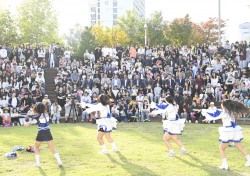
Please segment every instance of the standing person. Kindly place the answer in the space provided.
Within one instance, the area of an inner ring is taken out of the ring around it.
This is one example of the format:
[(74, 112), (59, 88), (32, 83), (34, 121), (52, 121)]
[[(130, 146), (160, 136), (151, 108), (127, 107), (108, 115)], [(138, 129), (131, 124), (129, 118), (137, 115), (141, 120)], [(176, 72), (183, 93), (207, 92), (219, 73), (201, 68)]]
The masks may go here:
[(229, 168), (226, 157), (225, 149), (229, 146), (230, 142), (234, 142), (235, 143), (235, 147), (246, 157), (247, 161), (245, 165), (245, 166), (249, 167), (250, 165), (250, 157), (249, 153), (245, 150), (241, 143), (242, 139), (243, 141), (242, 129), (236, 122), (237, 117), (238, 119), (243, 114), (248, 114), (249, 111), (247, 107), (246, 107), (241, 103), (231, 100), (226, 100), (221, 104), (222, 110), (222, 111), (218, 110), (214, 113), (210, 113), (205, 109), (202, 110), (202, 115), (204, 115), (206, 119), (204, 121), (209, 122), (207, 121), (222, 119), (223, 127), (219, 127), (219, 135), (220, 133), (219, 141), (221, 142), (219, 148), (222, 159), (222, 165), (218, 167), (221, 169), (228, 170)]
[(53, 138), (50, 131), (49, 122), (49, 117), (46, 112), (46, 108), (44, 104), (40, 103), (38, 103), (31, 112), (27, 113), (29, 114), (27, 115), (33, 119), (36, 119), (38, 123), (38, 133), (36, 138), (35, 147), (35, 151), (36, 167), (40, 167), (40, 148), (41, 142), (47, 142), (48, 145), (50, 150), (54, 155), (57, 161), (59, 166), (63, 165), (59, 155), (55, 149), (54, 147)]
[(166, 156), (172, 157), (176, 156), (175, 155), (173, 148), (170, 142), (170, 139), (173, 139), (176, 144), (180, 147), (180, 152), (183, 154), (188, 154), (188, 152), (185, 148), (181, 141), (178, 137), (177, 135), (181, 135), (184, 127), (185, 125), (185, 119), (179, 119), (179, 117), (176, 110), (174, 104), (173, 106), (174, 100), (171, 96), (168, 96), (166, 99), (166, 104), (159, 104), (151, 103), (151, 108), (155, 108), (157, 110), (152, 111), (152, 115), (154, 116), (158, 114), (166, 113), (167, 115), (167, 120), (163, 120), (163, 124), (164, 132), (163, 140), (165, 144), (169, 151), (168, 155)]
[(109, 104), (109, 99), (107, 95), (101, 94), (98, 98), (97, 100), (98, 104), (96, 105), (94, 105), (82, 103), (82, 107), (87, 107), (85, 106), (91, 107), (84, 111), (86, 111), (89, 113), (93, 112), (97, 110), (98, 110), (97, 113), (98, 115), (96, 119), (97, 129), (98, 127), (98, 132), (97, 139), (102, 148), (101, 154), (107, 154), (108, 152), (104, 143), (103, 137), (105, 136), (106, 138), (112, 146), (112, 151), (116, 152), (118, 151), (118, 147), (117, 149), (116, 145), (111, 137), (111, 133), (113, 129), (116, 129), (117, 120), (111, 116)]

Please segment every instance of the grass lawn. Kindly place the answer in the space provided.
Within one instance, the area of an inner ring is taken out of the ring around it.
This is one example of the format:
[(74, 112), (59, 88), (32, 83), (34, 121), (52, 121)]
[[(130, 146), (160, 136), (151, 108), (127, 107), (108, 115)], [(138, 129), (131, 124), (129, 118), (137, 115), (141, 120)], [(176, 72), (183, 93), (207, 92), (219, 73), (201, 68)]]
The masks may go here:
[[(60, 155), (63, 162), (63, 167), (58, 167), (54, 156), (50, 153), (46, 144), (42, 144), (40, 157), (41, 163), (41, 168), (34, 167), (35, 162), (34, 155), (25, 151), (17, 152), (18, 157), (14, 159), (8, 159), (4, 158), (4, 154), (11, 151), (12, 147), (16, 145), (27, 147), (33, 145), (37, 132), (37, 126), (0, 128), (0, 175), (22, 176), (24, 175), (33, 176), (44, 175), (51, 176), (55, 175), (92, 176), (167, 176), (194, 176), (213, 175), (217, 176), (230, 175), (250, 175), (250, 168), (244, 167), (245, 159), (235, 147), (227, 149), (230, 171), (225, 171), (219, 170), (218, 167), (221, 163), (218, 148), (218, 127), (221, 125), (207, 124), (187, 124), (184, 132), (181, 138), (189, 153), (188, 155), (184, 155), (180, 154), (177, 145), (173, 144), (177, 156), (173, 158), (166, 157), (167, 151), (162, 141), (162, 124), (158, 122), (150, 123), (122, 123), (118, 124), (118, 130), (112, 133), (112, 135), (120, 151), (117, 153), (111, 152), (111, 144), (105, 143), (110, 153), (106, 155), (99, 154), (101, 149), (96, 139), (97, 130), (96, 125), (90, 124), (67, 124), (51, 125), (52, 134), (54, 138), (55, 146)], [(244, 137), (243, 144), (250, 153), (250, 126), (242, 126), (244, 131)]]

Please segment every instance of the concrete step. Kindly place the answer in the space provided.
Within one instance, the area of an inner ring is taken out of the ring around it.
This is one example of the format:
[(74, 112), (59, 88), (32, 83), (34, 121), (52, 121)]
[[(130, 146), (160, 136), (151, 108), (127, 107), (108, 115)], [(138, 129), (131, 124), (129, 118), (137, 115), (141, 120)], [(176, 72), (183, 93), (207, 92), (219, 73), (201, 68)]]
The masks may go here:
[(239, 125), (250, 125), (250, 118), (240, 118), (236, 120)]

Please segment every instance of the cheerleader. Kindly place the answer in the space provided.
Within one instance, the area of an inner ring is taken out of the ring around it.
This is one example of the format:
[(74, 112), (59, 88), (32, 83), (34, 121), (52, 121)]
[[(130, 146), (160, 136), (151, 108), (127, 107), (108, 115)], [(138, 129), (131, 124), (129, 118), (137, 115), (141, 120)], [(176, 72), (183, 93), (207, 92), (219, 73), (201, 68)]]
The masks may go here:
[(102, 148), (101, 154), (107, 154), (108, 152), (104, 143), (103, 137), (105, 136), (109, 143), (111, 143), (112, 147), (112, 151), (117, 152), (118, 150), (112, 138), (111, 137), (111, 133), (113, 129), (116, 129), (117, 120), (115, 118), (111, 117), (110, 108), (108, 104), (109, 104), (109, 100), (107, 96), (103, 94), (101, 94), (98, 98), (97, 100), (98, 104), (96, 104), (96, 105), (83, 103), (81, 104), (82, 108), (90, 107), (84, 111), (89, 113), (97, 111), (98, 117), (96, 118), (96, 122), (98, 130), (98, 132), (97, 139)]
[(227, 147), (228, 147), (230, 142), (234, 142), (235, 143), (235, 147), (246, 157), (247, 161), (245, 165), (245, 166), (249, 167), (250, 165), (250, 156), (246, 150), (244, 148), (241, 143), (243, 139), (242, 132), (242, 128), (236, 123), (235, 119), (239, 118), (243, 114), (248, 114), (248, 109), (242, 104), (238, 102), (230, 100), (226, 100), (221, 104), (222, 110), (217, 110), (216, 112), (212, 113), (205, 109), (202, 110), (202, 115), (206, 117), (204, 121), (209, 122), (207, 121), (222, 119), (223, 127), (220, 127), (219, 130), (220, 137), (219, 138), (220, 144), (219, 149), (222, 159), (222, 165), (218, 167), (221, 169), (228, 170), (229, 168), (226, 157), (225, 151)]
[(180, 152), (183, 154), (188, 154), (188, 152), (183, 145), (181, 141), (178, 137), (178, 135), (181, 135), (184, 127), (185, 125), (185, 119), (179, 119), (179, 117), (177, 113), (177, 111), (174, 105), (173, 106), (174, 101), (172, 97), (170, 96), (169, 95), (166, 99), (166, 104), (160, 104), (158, 105), (152, 102), (151, 104), (151, 108), (155, 108), (157, 110), (152, 111), (152, 115), (154, 116), (158, 114), (166, 114), (167, 118), (167, 120), (163, 120), (163, 125), (164, 133), (163, 140), (165, 144), (169, 151), (168, 156), (170, 157), (174, 157), (175, 155), (173, 148), (170, 142), (170, 139), (174, 140), (174, 141), (180, 148)]
[(33, 119), (37, 120), (38, 126), (38, 133), (36, 138), (35, 147), (35, 151), (36, 167), (40, 167), (40, 148), (41, 142), (47, 142), (48, 145), (50, 150), (54, 155), (57, 161), (59, 166), (63, 165), (59, 155), (56, 151), (54, 147), (53, 138), (50, 131), (49, 122), (49, 116), (44, 112), (46, 112), (46, 108), (44, 104), (40, 103), (38, 103), (34, 108), (33, 110), (28, 113), (28, 116), (32, 118)]

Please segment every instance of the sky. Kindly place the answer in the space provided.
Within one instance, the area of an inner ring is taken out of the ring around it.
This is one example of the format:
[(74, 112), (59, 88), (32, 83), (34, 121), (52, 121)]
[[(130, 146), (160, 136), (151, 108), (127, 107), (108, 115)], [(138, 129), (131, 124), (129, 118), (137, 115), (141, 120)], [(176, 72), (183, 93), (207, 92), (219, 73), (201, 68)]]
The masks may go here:
[[(155, 11), (162, 11), (163, 13), (164, 20), (171, 21), (176, 18), (184, 17), (187, 13), (191, 17), (192, 21), (196, 22), (200, 22), (205, 21), (210, 17), (218, 17), (218, 0), (146, 0), (146, 18), (150, 18), (150, 14)], [(74, 25), (78, 23), (83, 26), (88, 25), (88, 0), (53, 0), (54, 9), (57, 11), (60, 31), (60, 35), (61, 34), (67, 33)], [(221, 0), (221, 18), (224, 20), (228, 20), (227, 35), (227, 39), (233, 42), (239, 38), (239, 24), (246, 22), (250, 22), (250, 7), (246, 5), (250, 5), (250, 0)], [(18, 4), (23, 0), (0, 0), (0, 4), (4, 4), (8, 7), (13, 9)]]

